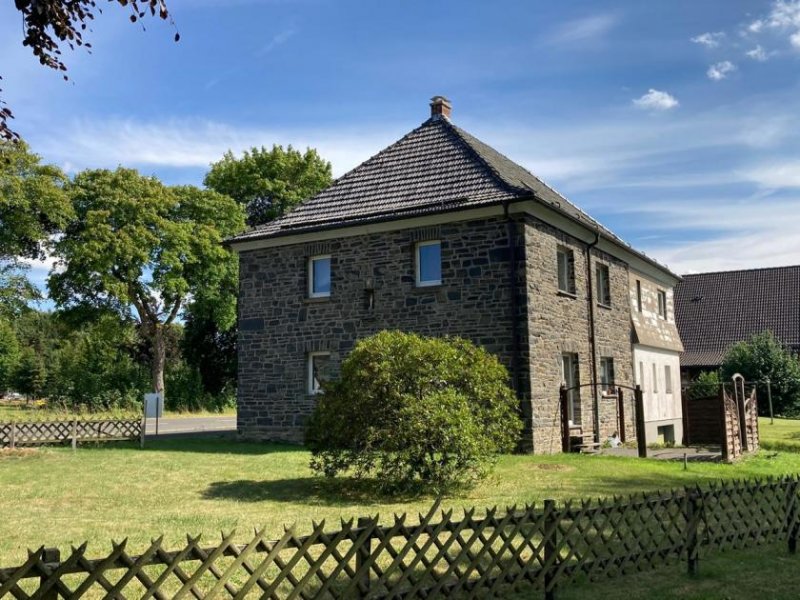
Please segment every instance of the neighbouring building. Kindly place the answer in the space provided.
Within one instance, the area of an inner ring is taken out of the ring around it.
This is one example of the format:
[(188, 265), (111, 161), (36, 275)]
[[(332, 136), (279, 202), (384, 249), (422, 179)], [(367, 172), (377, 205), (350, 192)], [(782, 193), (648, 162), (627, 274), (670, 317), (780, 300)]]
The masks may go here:
[(686, 351), (680, 356), (683, 382), (688, 382), (702, 371), (712, 371), (719, 368), (728, 349), (733, 345), (761, 332), (770, 331), (791, 351), (800, 354), (800, 266), (789, 266), (685, 275), (675, 290), (675, 308), (677, 324)]
[[(358, 339), (384, 329), (401, 329), (432, 336), (457, 335), (470, 339), (502, 359), (519, 398), (524, 426), (522, 450), (547, 453), (561, 450), (560, 384), (570, 387), (568, 416), (575, 433), (601, 441), (618, 430), (617, 403), (610, 392), (617, 385), (635, 385), (634, 364), (646, 371), (640, 382), (651, 388), (646, 419), (657, 436), (659, 427), (679, 427), (680, 407), (677, 356), (681, 348), (672, 313), (672, 288), (680, 278), (658, 263), (630, 246), (534, 175), (450, 122), (450, 102), (438, 96), (432, 102), (430, 119), (296, 208), (288, 215), (228, 240), (240, 256), (238, 430), (243, 438), (300, 441), (321, 379), (332, 375)], [(626, 431), (633, 432), (632, 394), (628, 395)], [(661, 429), (662, 437), (680, 438), (680, 432)]]

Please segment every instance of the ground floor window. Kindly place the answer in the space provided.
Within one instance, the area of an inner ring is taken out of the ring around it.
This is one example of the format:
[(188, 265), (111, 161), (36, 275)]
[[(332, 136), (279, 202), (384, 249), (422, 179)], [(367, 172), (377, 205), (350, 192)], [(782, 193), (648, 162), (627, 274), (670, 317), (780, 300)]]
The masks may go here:
[(602, 357), (600, 360), (601, 389), (603, 393), (611, 394), (616, 393), (614, 379), (615, 378), (614, 371), (614, 363), (613, 358), (607, 357)]
[(580, 423), (580, 395), (578, 386), (580, 381), (579, 376), (579, 368), (578, 355), (573, 353), (564, 353), (561, 360), (562, 370), (562, 379), (567, 391), (567, 395), (568, 417), (570, 425), (576, 425)]
[(330, 352), (313, 352), (308, 354), (307, 371), (308, 371), (307, 384), (307, 390), (309, 394), (316, 394), (322, 392), (322, 383), (329, 379), (330, 356)]

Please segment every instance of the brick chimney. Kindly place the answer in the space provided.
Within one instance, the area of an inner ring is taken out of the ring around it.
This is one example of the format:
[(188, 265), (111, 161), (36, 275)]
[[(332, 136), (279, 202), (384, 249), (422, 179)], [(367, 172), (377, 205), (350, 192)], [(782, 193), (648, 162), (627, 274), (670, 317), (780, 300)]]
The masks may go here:
[(431, 108), (431, 117), (435, 118), (439, 117), (443, 117), (449, 120), (451, 114), (452, 106), (451, 102), (443, 96), (434, 96), (431, 100), (430, 106)]

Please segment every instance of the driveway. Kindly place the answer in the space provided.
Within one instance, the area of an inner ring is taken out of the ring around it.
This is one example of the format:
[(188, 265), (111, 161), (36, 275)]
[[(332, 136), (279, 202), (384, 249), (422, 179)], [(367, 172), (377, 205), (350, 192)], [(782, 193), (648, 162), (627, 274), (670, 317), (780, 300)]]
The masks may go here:
[[(232, 434), (236, 432), (236, 416), (215, 416), (211, 417), (195, 417), (161, 418), (158, 422), (158, 436), (190, 437), (195, 435)], [(156, 436), (156, 418), (147, 418), (146, 423), (146, 437)]]

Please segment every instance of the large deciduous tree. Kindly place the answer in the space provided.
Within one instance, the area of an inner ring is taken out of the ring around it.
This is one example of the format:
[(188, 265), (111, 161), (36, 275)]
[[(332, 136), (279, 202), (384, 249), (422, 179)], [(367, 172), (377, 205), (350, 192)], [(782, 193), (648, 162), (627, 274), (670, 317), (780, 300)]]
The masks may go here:
[(237, 158), (229, 151), (218, 161), (212, 164), (204, 180), (206, 186), (218, 192), (229, 196), (247, 207), (249, 225), (254, 226), (265, 223), (284, 214), (300, 203), (330, 185), (332, 179), (330, 163), (319, 156), (316, 150), (308, 148), (304, 153), (289, 146), (285, 149), (279, 145), (274, 145), (271, 149), (254, 147)]
[[(64, 73), (65, 80), (67, 67), (62, 58), (62, 44), (66, 44), (71, 50), (78, 46), (92, 47), (83, 38), (84, 32), (93, 20), (96, 12), (101, 10), (97, 5), (97, 0), (14, 0), (15, 7), (22, 15), (23, 45), (29, 47), (42, 65)], [(109, 0), (107, 2), (125, 7), (130, 11), (130, 21), (135, 22), (149, 14), (168, 20), (170, 16), (165, 0)], [(17, 140), (19, 135), (10, 129), (7, 122), (14, 116), (4, 101), (0, 100), (0, 140)], [(179, 40), (177, 32), (174, 39)]]
[(55, 166), (42, 164), (39, 156), (32, 153), (25, 142), (0, 142), (0, 260), (8, 261), (17, 257), (32, 258), (42, 258), (44, 254), (43, 241), (63, 227), (72, 213), (71, 206), (64, 192), (64, 185), (68, 181), (63, 172)]
[[(166, 354), (166, 331), (179, 315), (185, 304), (196, 297), (228, 307), (232, 301), (219, 297), (238, 276), (236, 259), (221, 245), (224, 238), (244, 228), (244, 212), (235, 201), (218, 193), (189, 186), (169, 188), (153, 177), (142, 176), (135, 170), (120, 168), (114, 171), (92, 170), (79, 173), (67, 188), (76, 214), (54, 246), (57, 261), (48, 282), (51, 298), (61, 307), (87, 304), (114, 310), (125, 316), (133, 314), (139, 323), (139, 332), (150, 346), (152, 386), (156, 392), (164, 393), (164, 369)], [(233, 311), (225, 308), (214, 315), (221, 320), (233, 320)]]

